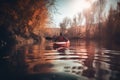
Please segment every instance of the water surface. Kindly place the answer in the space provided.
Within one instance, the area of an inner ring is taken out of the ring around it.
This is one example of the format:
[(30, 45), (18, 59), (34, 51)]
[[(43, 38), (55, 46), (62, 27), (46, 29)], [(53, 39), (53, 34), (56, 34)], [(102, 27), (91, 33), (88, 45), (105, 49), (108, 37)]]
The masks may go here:
[[(60, 47), (62, 48), (57, 49), (53, 49), (52, 41), (46, 41), (45, 44), (39, 44), (29, 45), (19, 46), (7, 47), (1, 50), (0, 59), (0, 73), (3, 79), (5, 77), (8, 77), (4, 79), (8, 79), (10, 77), (17, 76), (21, 77), (21, 75), (41, 74), (51, 73), (52, 74), (56, 74), (56, 73), (73, 75), (83, 77), (86, 79), (91, 80), (120, 80), (120, 51), (119, 47), (112, 44), (108, 45), (108, 44), (98, 42), (90, 41), (89, 42), (78, 40), (74, 40), (73, 42), (72, 40), (69, 48)], [(37, 80), (55, 80), (52, 78), (41, 78)], [(73, 80), (71, 79), (64, 79), (67, 80)], [(61, 80), (60, 78), (56, 80)], [(78, 79), (73, 79), (76, 80), (80, 80)]]

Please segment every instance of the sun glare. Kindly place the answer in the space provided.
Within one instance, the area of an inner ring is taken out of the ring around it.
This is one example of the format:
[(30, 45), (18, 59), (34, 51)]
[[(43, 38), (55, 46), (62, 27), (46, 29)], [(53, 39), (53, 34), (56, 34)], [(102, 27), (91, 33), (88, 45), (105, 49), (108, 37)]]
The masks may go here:
[(70, 7), (72, 11), (70, 11), (76, 13), (81, 12), (85, 9), (90, 8), (90, 2), (89, 2), (85, 0), (72, 0), (70, 4)]
[[(91, 8), (93, 3), (97, 1), (98, 0), (68, 0), (68, 3), (65, 5), (61, 5), (63, 6), (59, 7), (59, 11), (61, 14), (57, 16), (53, 17), (56, 19), (56, 23), (59, 25), (60, 22), (62, 22), (62, 20), (66, 17), (70, 18), (72, 20), (75, 16), (76, 18), (79, 13), (83, 14), (83, 11)], [(83, 18), (83, 22), (82, 25), (86, 24), (85, 23), (85, 21)]]

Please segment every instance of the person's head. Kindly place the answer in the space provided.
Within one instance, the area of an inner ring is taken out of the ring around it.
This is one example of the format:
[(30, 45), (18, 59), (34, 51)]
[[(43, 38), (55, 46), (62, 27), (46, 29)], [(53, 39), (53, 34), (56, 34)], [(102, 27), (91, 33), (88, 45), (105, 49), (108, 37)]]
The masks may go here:
[(60, 33), (60, 36), (62, 36), (62, 33)]

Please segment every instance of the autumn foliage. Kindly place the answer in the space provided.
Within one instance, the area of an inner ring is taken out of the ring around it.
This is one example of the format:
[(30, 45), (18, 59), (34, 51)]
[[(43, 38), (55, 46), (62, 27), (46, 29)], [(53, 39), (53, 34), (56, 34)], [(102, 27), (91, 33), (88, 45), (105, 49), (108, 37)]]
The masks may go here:
[(1, 43), (6, 42), (8, 43), (13, 42), (19, 42), (24, 40), (31, 39), (35, 41), (40, 41), (41, 36), (45, 35), (44, 34), (45, 28), (47, 21), (48, 17), (49, 19), (48, 6), (49, 8), (52, 4), (51, 3), (55, 0), (0, 0), (0, 18), (1, 16), (0, 21), (0, 41)]

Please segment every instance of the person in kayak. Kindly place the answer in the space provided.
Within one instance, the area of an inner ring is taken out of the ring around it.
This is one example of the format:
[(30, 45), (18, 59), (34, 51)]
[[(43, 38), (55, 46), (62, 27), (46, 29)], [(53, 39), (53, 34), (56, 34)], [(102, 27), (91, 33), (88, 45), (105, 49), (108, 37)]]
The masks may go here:
[(64, 36), (63, 35), (61, 32), (60, 34), (55, 40), (55, 42), (65, 42), (69, 40)]

